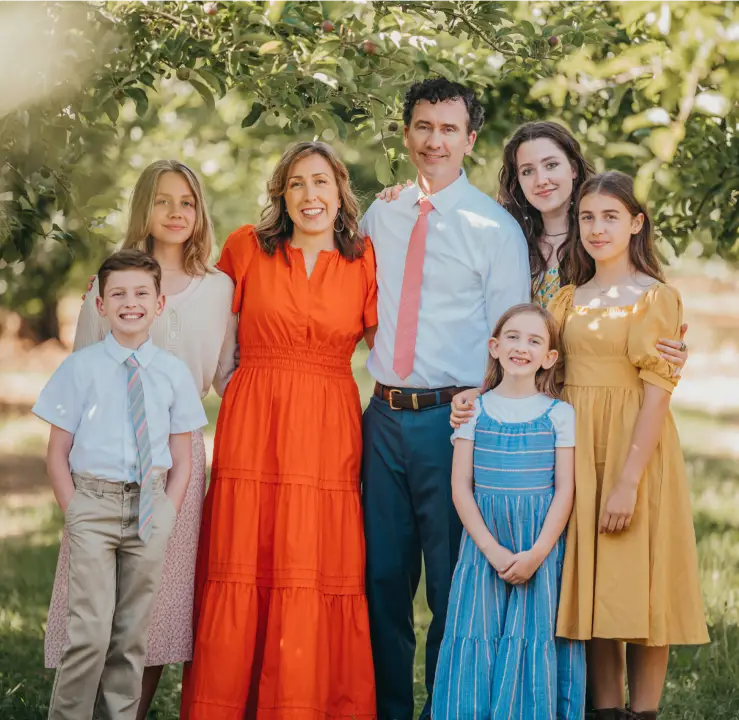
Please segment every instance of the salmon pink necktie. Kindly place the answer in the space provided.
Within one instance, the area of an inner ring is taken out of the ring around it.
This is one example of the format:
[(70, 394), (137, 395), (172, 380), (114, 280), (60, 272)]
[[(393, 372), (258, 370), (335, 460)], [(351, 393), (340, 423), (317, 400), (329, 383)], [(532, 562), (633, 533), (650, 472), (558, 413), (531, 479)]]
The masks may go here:
[(417, 220), (412, 230), (407, 251), (399, 307), (393, 361), (393, 369), (398, 376), (405, 380), (413, 371), (419, 312), (424, 260), (428, 227), (428, 215), (434, 208), (429, 198), (420, 198), (419, 203), (419, 212)]

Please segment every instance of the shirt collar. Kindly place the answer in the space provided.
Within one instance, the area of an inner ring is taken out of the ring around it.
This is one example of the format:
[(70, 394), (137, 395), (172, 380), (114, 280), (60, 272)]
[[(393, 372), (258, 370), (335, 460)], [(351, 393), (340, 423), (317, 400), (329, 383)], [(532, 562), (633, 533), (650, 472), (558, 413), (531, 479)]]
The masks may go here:
[(464, 169), (461, 169), (459, 177), (453, 182), (442, 190), (429, 196), (426, 195), (417, 182), (415, 188), (414, 204), (416, 204), (424, 197), (428, 197), (434, 208), (442, 215), (452, 210), (467, 189), (469, 183)]
[(118, 363), (123, 364), (132, 354), (140, 366), (146, 367), (151, 362), (155, 355), (157, 350), (150, 336), (138, 349), (134, 350), (121, 346), (115, 339), (111, 331), (104, 338), (104, 346), (109, 355)]

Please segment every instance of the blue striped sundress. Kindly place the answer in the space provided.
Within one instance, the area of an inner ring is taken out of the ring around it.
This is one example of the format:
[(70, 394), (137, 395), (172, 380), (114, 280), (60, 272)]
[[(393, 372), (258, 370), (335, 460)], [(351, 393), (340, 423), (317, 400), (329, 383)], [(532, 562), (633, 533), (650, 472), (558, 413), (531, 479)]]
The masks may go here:
[[(502, 581), (465, 530), (452, 582), (445, 631), (437, 666), (432, 705), (432, 720), (581, 720), (584, 715), (585, 693), (585, 655), (583, 642), (555, 638), (556, 619), (564, 551), (564, 536), (560, 539), (529, 582), (514, 586)], [(474, 441), (474, 495), (483, 518), (497, 542), (514, 553), (530, 549), (541, 530), (554, 495), (555, 430), (549, 415), (557, 400), (539, 417), (524, 423), (502, 423), (488, 416), (481, 400)]]

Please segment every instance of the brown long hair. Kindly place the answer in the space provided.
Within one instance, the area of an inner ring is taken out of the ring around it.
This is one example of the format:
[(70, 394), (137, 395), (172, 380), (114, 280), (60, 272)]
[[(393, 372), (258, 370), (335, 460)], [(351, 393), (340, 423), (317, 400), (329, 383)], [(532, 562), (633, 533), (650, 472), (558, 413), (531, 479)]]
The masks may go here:
[(542, 215), (526, 198), (518, 179), (517, 152), (523, 143), (542, 138), (550, 140), (563, 151), (576, 173), (573, 183), (573, 198), (568, 213), (568, 235), (558, 249), (557, 254), (561, 284), (566, 285), (572, 281), (570, 259), (565, 249), (572, 239), (578, 238), (578, 226), (574, 200), (581, 186), (595, 171), (593, 167), (584, 157), (579, 143), (567, 129), (551, 121), (539, 121), (522, 124), (504, 147), (503, 162), (499, 175), (500, 188), (497, 201), (519, 222), (527, 241), (532, 282), (532, 297), (537, 292), (548, 263), (542, 252), (540, 242), (545, 230)]
[[(341, 255), (353, 261), (364, 253), (365, 241), (359, 234), (359, 206), (351, 187), (348, 170), (329, 145), (322, 142), (300, 142), (287, 149), (283, 154), (267, 184), (269, 200), (255, 229), (261, 248), (269, 255), (273, 255), (279, 247), (286, 255), (285, 246), (291, 239), (294, 227), (293, 222), (288, 213), (285, 198), (290, 171), (295, 162), (314, 154), (318, 154), (325, 158), (333, 170), (339, 191), (340, 207), (334, 223), (334, 238), (335, 244)], [(336, 230), (337, 221), (341, 226), (341, 230)]]
[[(549, 341), (548, 351), (554, 350), (558, 351), (558, 361), (549, 369), (541, 368), (536, 372), (535, 384), (538, 391), (554, 398), (560, 398), (561, 384), (557, 379), (558, 369), (562, 362), (562, 356), (559, 329), (555, 320), (551, 313), (537, 304), (531, 303), (523, 303), (510, 308), (499, 318), (491, 337), (500, 338), (506, 324), (514, 317), (524, 314), (533, 314), (539, 316), (545, 324)], [(483, 392), (494, 389), (503, 381), (504, 371), (499, 360), (490, 355), (483, 385)]]
[(203, 275), (210, 271), (209, 264), (213, 241), (213, 228), (200, 182), (195, 172), (183, 163), (176, 160), (163, 159), (152, 163), (144, 169), (135, 186), (131, 199), (129, 221), (122, 249), (134, 249), (153, 254), (154, 239), (149, 230), (151, 214), (156, 196), (158, 182), (161, 175), (167, 172), (173, 172), (181, 174), (189, 185), (195, 199), (196, 219), (192, 234), (184, 244), (184, 270), (191, 276)]
[[(641, 230), (631, 237), (629, 248), (629, 258), (632, 265), (636, 270), (662, 282), (666, 281), (654, 246), (653, 224), (645, 206), (635, 197), (633, 179), (627, 174), (617, 171), (608, 171), (591, 178), (583, 184), (577, 197), (576, 209), (579, 214), (579, 205), (584, 197), (591, 194), (603, 194), (611, 196), (620, 201), (633, 217), (641, 213), (644, 219)], [(568, 247), (567, 251), (572, 269), (571, 283), (580, 286), (592, 279), (595, 273), (595, 262), (585, 249), (578, 236)]]

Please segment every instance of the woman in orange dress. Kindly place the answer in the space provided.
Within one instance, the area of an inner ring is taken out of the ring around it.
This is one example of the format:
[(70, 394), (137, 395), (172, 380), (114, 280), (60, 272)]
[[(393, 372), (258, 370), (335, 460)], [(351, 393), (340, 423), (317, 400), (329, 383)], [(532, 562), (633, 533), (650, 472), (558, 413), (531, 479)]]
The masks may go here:
[(285, 152), (268, 185), (270, 202), (258, 227), (245, 226), (229, 236), (217, 266), (236, 283), (233, 311), (239, 314), (240, 363), (225, 392), (217, 424), (211, 482), (205, 501), (196, 576), (194, 661), (185, 668), (181, 717), (187, 720), (288, 720), (366, 719), (375, 717), (375, 693), (365, 586), (365, 550), (360, 500), (361, 412), (359, 393), (351, 371), (351, 356), (363, 336), (371, 346), (377, 324), (375, 266), (371, 243), (358, 235), (358, 209), (345, 166), (324, 143), (300, 143)]

